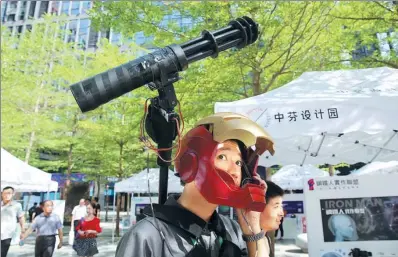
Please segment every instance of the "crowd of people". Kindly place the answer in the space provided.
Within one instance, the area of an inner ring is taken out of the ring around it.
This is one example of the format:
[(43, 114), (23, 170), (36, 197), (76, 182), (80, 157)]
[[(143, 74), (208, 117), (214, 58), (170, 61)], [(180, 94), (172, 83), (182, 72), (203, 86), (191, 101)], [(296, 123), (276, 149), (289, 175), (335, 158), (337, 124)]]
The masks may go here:
[[(13, 187), (7, 186), (2, 189), (1, 216), (1, 257), (6, 257), (10, 247), (12, 239), (15, 235), (18, 223), (21, 227), (20, 242), (21, 247), (24, 241), (32, 232), (36, 233), (35, 249), (34, 257), (52, 257), (55, 249), (55, 246), (59, 249), (63, 247), (63, 222), (57, 214), (53, 213), (54, 203), (50, 200), (45, 200), (39, 204), (35, 203), (28, 211), (28, 219), (31, 224), (29, 228), (25, 231), (25, 214), (20, 203), (13, 200), (15, 191)], [(71, 229), (76, 231), (73, 246), (78, 256), (90, 257), (98, 253), (96, 238), (98, 234), (102, 232), (100, 225), (100, 206), (96, 197), (91, 200), (80, 199), (79, 205), (75, 206), (72, 212), (72, 220)], [(59, 236), (59, 244), (56, 246), (56, 237)]]

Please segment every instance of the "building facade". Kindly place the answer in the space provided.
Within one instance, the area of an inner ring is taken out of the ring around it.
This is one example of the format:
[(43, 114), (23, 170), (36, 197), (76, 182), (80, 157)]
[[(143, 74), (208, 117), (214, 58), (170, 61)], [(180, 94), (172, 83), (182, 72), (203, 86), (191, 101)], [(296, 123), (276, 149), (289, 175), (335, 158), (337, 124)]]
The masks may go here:
[[(122, 34), (112, 30), (95, 31), (91, 25), (91, 21), (87, 12), (93, 7), (93, 1), (1, 1), (1, 15), (2, 25), (6, 26), (11, 31), (14, 36), (19, 33), (23, 33), (27, 30), (30, 30), (35, 24), (43, 21), (43, 16), (48, 13), (59, 16), (63, 15), (66, 22), (64, 29), (69, 31), (68, 35), (65, 35), (64, 42), (73, 42), (83, 48), (90, 51), (95, 49), (101, 38), (107, 38), (113, 44), (120, 46), (134, 42), (139, 45), (146, 44), (149, 49), (154, 48), (147, 44), (153, 38), (145, 36), (143, 32), (138, 32), (132, 37), (123, 37)], [(165, 16), (164, 19), (165, 25), (168, 20), (179, 23), (181, 26), (188, 27), (192, 25), (190, 19), (184, 18), (176, 12), (171, 15)]]

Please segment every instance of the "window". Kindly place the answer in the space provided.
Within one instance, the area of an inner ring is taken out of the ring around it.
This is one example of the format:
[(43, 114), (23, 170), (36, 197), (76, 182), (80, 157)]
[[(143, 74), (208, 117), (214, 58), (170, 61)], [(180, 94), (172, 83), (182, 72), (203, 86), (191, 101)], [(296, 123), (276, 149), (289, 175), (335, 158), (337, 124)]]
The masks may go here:
[(5, 15), (6, 5), (9, 4), (4, 2), (4, 1), (2, 2), (1, 3), (1, 14), (0, 14), (2, 18), (3, 22), (4, 20)]
[(80, 12), (80, 1), (74, 1), (72, 2), (71, 15), (78, 15)]
[(15, 14), (10, 14), (9, 16), (8, 14), (7, 21), (15, 21)]
[(77, 22), (78, 21), (74, 20), (69, 23), (69, 33), (67, 42), (74, 42), (76, 38), (77, 30)]
[(23, 26), (21, 25), (19, 26), (17, 26), (17, 33), (20, 34), (21, 34), (23, 30)]
[(39, 12), (39, 13), (38, 17), (42, 17), (46, 12), (47, 14), (47, 12), (49, 5), (49, 1), (41, 1)]
[(91, 27), (90, 28), (89, 37), (88, 48), (95, 48), (97, 46), (98, 36), (98, 32), (93, 29), (95, 28)]
[(30, 16), (28, 17), (34, 17), (36, 6), (36, 1), (31, 1), (31, 2), (28, 15)]
[(83, 1), (82, 12), (82, 13), (87, 14), (87, 12), (90, 8), (91, 10), (91, 1)]
[(103, 30), (101, 32), (101, 38), (105, 38), (109, 39), (110, 37), (110, 30), (105, 30), (107, 31)]
[(19, 20), (24, 20), (25, 16), (27, 2), (25, 1), (21, 3), (20, 9)]
[(79, 36), (78, 41), (80, 46), (85, 49), (86, 48), (86, 44), (88, 39), (88, 35), (90, 27), (90, 20), (88, 19), (83, 19), (81, 20), (80, 21)]
[(61, 13), (64, 14), (69, 15), (69, 10), (70, 2), (68, 1), (63, 1), (62, 4), (62, 9)]
[(61, 1), (53, 1), (52, 4), (51, 10), (51, 14), (53, 14), (57, 15), (59, 11), (61, 3), (59, 2)]
[(112, 34), (111, 43), (117, 45), (120, 43), (121, 38), (121, 34), (116, 32), (113, 32)]

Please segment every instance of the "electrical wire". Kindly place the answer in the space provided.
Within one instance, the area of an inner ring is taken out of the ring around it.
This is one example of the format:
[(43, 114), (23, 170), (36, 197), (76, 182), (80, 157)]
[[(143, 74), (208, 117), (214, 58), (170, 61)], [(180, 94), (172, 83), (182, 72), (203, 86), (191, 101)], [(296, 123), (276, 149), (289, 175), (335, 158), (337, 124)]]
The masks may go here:
[[(145, 102), (144, 109), (144, 114), (142, 120), (141, 118), (140, 127), (140, 141), (149, 149), (155, 152), (156, 154), (162, 161), (167, 162), (174, 162), (180, 152), (181, 147), (181, 139), (182, 135), (185, 125), (183, 115), (182, 115), (180, 102), (177, 100), (179, 112), (179, 114), (181, 121), (181, 129), (180, 127), (180, 123), (178, 119), (173, 117), (173, 121), (176, 122), (177, 131), (178, 135), (178, 143), (175, 145), (171, 147), (167, 148), (156, 148), (146, 135), (145, 124), (144, 124), (148, 114), (148, 101), (151, 99), (147, 98)], [(173, 159), (171, 160), (166, 160), (161, 157), (160, 152), (165, 151), (169, 151), (177, 147), (177, 151)]]

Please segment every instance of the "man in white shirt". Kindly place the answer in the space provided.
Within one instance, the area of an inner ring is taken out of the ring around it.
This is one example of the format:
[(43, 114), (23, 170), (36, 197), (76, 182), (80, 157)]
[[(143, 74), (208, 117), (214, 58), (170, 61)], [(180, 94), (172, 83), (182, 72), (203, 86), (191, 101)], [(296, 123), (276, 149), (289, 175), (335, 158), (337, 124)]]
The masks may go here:
[(1, 213), (1, 257), (6, 257), (13, 237), (17, 228), (17, 220), (21, 227), (21, 233), (24, 233), (24, 222), (25, 224), (24, 213), (21, 204), (17, 202), (12, 199), (14, 195), (14, 188), (10, 187), (11, 186), (7, 186), (2, 190)]
[[(75, 206), (72, 212), (71, 229), (73, 229), (77, 226), (79, 221), (87, 215), (87, 209), (85, 203), (85, 199), (80, 199), (79, 204), (80, 205)], [(76, 230), (75, 233), (76, 235)]]

